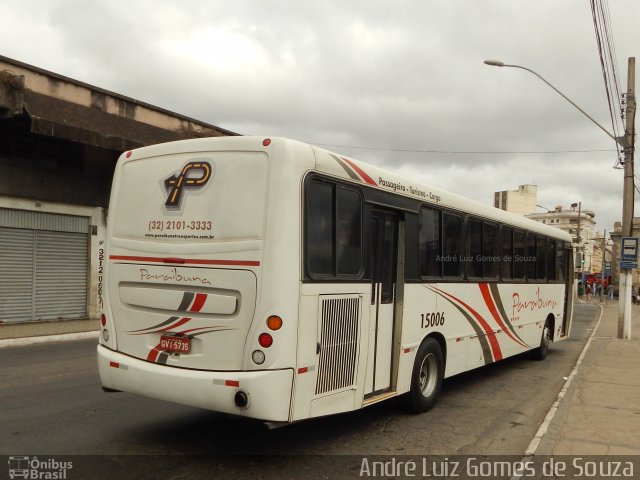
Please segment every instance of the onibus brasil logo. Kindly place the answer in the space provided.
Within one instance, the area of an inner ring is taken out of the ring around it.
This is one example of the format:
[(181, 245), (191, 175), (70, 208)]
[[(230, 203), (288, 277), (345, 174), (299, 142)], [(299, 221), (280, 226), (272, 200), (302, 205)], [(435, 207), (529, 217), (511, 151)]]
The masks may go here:
[(42, 460), (37, 457), (21, 456), (10, 456), (8, 460), (9, 477), (11, 480), (16, 479), (51, 480), (63, 480), (67, 479), (67, 471), (73, 468), (72, 462), (68, 461), (60, 461), (55, 459), (49, 458)]

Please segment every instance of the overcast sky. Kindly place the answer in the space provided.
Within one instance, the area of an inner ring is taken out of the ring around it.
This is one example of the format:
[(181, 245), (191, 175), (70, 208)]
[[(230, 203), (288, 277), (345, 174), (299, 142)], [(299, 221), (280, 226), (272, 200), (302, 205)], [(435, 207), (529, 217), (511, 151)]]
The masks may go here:
[[(583, 209), (595, 210), (598, 230), (610, 230), (622, 212), (622, 170), (613, 169), (618, 155), (613, 141), (534, 75), (520, 69), (488, 67), (482, 61), (488, 58), (529, 67), (537, 71), (611, 131), (611, 127), (589, 0), (502, 0), (324, 1), (110, 0), (99, 2), (83, 0), (3, 0), (0, 4), (0, 54), (243, 134), (283, 136), (321, 145), (339, 153), (389, 168), (491, 205), (494, 191), (516, 189), (521, 184), (538, 184), (538, 204), (547, 208), (582, 201)], [(616, 51), (621, 90), (627, 89), (627, 58), (640, 54), (640, 2), (636, 0), (609, 1), (610, 27)]]

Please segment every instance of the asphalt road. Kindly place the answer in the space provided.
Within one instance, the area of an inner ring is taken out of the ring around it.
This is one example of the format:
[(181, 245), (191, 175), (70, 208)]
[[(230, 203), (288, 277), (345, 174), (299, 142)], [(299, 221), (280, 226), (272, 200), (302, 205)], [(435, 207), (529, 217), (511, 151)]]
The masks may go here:
[[(145, 478), (145, 473), (154, 472), (149, 478), (197, 478), (198, 474), (227, 474), (242, 478), (281, 478), (284, 472), (306, 472), (317, 478), (336, 478), (357, 476), (355, 461), (365, 455), (450, 455), (461, 454), (522, 455), (575, 364), (600, 313), (595, 305), (576, 303), (571, 339), (553, 345), (546, 361), (536, 362), (522, 355), (445, 380), (439, 402), (432, 411), (421, 415), (407, 413), (395, 399), (355, 412), (316, 419), (273, 430), (266, 429), (261, 423), (123, 393), (105, 393), (100, 389), (95, 358), (95, 340), (53, 343), (0, 349), (0, 455), (115, 455), (148, 455), (143, 459), (93, 458), (92, 478), (112, 478), (126, 463), (124, 478)], [(314, 457), (335, 453), (344, 457)]]

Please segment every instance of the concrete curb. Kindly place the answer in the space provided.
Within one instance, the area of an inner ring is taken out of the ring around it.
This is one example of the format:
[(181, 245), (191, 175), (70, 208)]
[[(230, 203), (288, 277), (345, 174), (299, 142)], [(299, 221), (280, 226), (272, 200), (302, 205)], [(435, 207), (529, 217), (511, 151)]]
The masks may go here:
[(21, 346), (53, 342), (69, 341), (93, 338), (98, 339), (99, 333), (98, 331), (92, 331), (88, 332), (84, 332), (64, 334), (31, 337), (7, 339), (0, 340), (0, 348), (4, 348), (16, 346)]

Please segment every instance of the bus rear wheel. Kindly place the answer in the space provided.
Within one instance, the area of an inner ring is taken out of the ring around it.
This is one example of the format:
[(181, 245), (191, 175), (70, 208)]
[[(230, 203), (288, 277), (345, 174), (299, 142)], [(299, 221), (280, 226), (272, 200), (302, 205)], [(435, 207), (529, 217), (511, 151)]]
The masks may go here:
[(532, 355), (533, 359), (538, 360), (543, 360), (547, 357), (550, 345), (552, 341), (551, 334), (552, 336), (552, 330), (551, 324), (548, 318), (544, 326), (539, 347), (538, 347), (532, 351)]
[(442, 350), (438, 341), (433, 338), (427, 338), (421, 345), (418, 350), (412, 371), (411, 388), (407, 398), (409, 407), (415, 412), (420, 413), (430, 410), (435, 404), (441, 388), (444, 372), (444, 362)]

